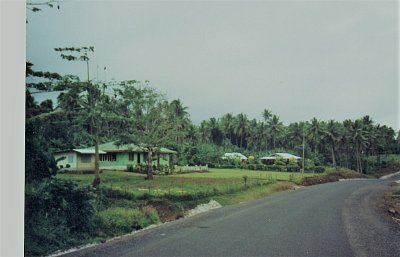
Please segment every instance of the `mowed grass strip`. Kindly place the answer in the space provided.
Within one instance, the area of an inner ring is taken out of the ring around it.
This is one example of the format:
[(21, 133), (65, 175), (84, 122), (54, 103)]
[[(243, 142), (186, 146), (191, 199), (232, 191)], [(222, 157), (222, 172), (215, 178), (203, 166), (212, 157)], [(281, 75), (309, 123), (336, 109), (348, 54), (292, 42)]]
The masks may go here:
[(315, 176), (320, 174), (309, 173), (289, 172), (260, 171), (249, 170), (237, 169), (209, 169), (209, 172), (201, 173), (193, 173), (173, 175), (176, 177), (181, 177), (204, 178), (241, 178), (243, 181), (243, 177), (246, 176), (250, 179), (263, 179), (285, 181), (299, 182), (303, 177)]
[[(283, 172), (258, 171), (234, 169), (211, 169), (207, 173), (193, 173), (164, 176), (162, 175), (154, 177), (154, 180), (144, 180), (144, 174), (133, 173), (117, 171), (104, 170), (101, 175), (101, 188), (105, 188), (120, 191), (127, 192), (137, 197), (143, 196), (145, 194), (149, 194), (157, 196), (168, 195), (184, 195), (197, 194), (203, 192), (213, 192), (213, 194), (222, 194), (229, 193), (240, 190), (245, 184), (249, 187), (256, 185), (264, 185), (274, 183), (277, 181), (289, 181), (296, 182), (300, 181), (303, 176), (312, 176), (316, 174), (306, 174)], [(65, 179), (74, 181), (80, 185), (90, 185), (94, 176), (93, 174), (58, 174), (57, 177), (61, 179)], [(246, 182), (243, 177), (247, 177)]]

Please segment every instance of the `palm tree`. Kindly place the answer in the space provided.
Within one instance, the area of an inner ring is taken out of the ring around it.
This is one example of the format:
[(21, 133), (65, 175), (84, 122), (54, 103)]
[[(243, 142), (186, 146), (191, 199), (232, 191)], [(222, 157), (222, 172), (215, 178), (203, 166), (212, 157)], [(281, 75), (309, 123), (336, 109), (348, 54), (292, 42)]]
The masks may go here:
[(243, 145), (243, 137), (246, 135), (247, 131), (247, 126), (248, 120), (246, 115), (242, 113), (241, 113), (236, 116), (235, 133), (240, 139), (240, 145), (239, 143), (240, 149)]
[(297, 122), (293, 123), (291, 123), (288, 127), (288, 133), (289, 143), (288, 143), (292, 148), (296, 146), (297, 145), (301, 145), (303, 141), (303, 129), (301, 125)]
[[(272, 116), (272, 112), (270, 110), (266, 109), (264, 109), (262, 113), (262, 117), (264, 118), (264, 121), (267, 125), (270, 120)], [(265, 140), (265, 150), (267, 153), (268, 149), (268, 141), (269, 137), (268, 132), (269, 134), (268, 128), (266, 125), (265, 128), (263, 131), (263, 136)]]
[(203, 143), (207, 143), (210, 142), (211, 136), (210, 128), (209, 127), (207, 121), (202, 121), (199, 128), (201, 140)]
[(272, 116), (272, 112), (270, 110), (264, 109), (262, 113), (262, 117), (263, 117), (265, 122), (268, 122)]
[(210, 131), (211, 137), (211, 139), (214, 144), (221, 145), (223, 141), (224, 137), (222, 132), (219, 127), (219, 123), (217, 119), (213, 117), (209, 119), (208, 123), (208, 127)]
[(361, 173), (362, 173), (362, 148), (366, 147), (367, 143), (368, 143), (367, 138), (368, 132), (363, 125), (363, 124), (362, 120), (358, 119), (353, 123), (352, 124), (350, 129), (351, 137), (353, 141), (355, 144), (356, 157), (357, 167), (357, 171)]
[(339, 141), (340, 140), (342, 129), (341, 131), (340, 123), (337, 122), (333, 120), (329, 120), (326, 126), (326, 128), (324, 132), (325, 136), (330, 145), (331, 149), (332, 166), (335, 167), (336, 167), (336, 157), (335, 155), (336, 145)]
[(308, 133), (310, 137), (313, 142), (314, 151), (314, 155), (316, 158), (317, 152), (317, 151), (320, 139), (323, 132), (323, 130), (322, 123), (318, 120), (315, 118), (314, 117), (311, 121), (310, 125), (308, 128)]
[(232, 114), (230, 113), (228, 113), (223, 116), (222, 115), (221, 122), (223, 131), (225, 136), (229, 138), (229, 139), (232, 144), (232, 134), (234, 131), (234, 118)]
[[(256, 119), (252, 119), (249, 123), (248, 134), (248, 148), (250, 148), (254, 150), (259, 149), (260, 149), (260, 145), (262, 134), (261, 127), (257, 121)], [(259, 123), (262, 124), (264, 123)]]
[(272, 137), (273, 141), (273, 147), (276, 148), (276, 139), (283, 130), (283, 125), (281, 121), (280, 121), (278, 116), (273, 114), (272, 119), (269, 120), (268, 124), (270, 133)]
[(186, 139), (190, 142), (191, 142), (192, 145), (196, 143), (198, 140), (198, 132), (196, 126), (195, 126), (192, 124), (191, 123), (187, 129), (186, 134)]
[(176, 99), (178, 100), (173, 100), (169, 105), (169, 109), (171, 114), (171, 118), (173, 119), (176, 129), (176, 142), (177, 144), (182, 143), (184, 137), (184, 133), (185, 129), (189, 126), (191, 122), (189, 117), (189, 113), (187, 111), (188, 107), (182, 105), (180, 99)]

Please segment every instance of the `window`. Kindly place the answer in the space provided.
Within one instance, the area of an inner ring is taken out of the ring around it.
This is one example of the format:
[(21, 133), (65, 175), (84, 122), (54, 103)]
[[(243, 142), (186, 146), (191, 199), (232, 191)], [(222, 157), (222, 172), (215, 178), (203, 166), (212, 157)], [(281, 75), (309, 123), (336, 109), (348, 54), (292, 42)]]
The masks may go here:
[(105, 154), (101, 154), (100, 157), (100, 161), (116, 161), (116, 153), (109, 153)]
[(134, 161), (134, 153), (129, 153), (128, 158), (129, 161)]
[(92, 159), (91, 156), (92, 155), (86, 155), (88, 154), (84, 155), (86, 154), (82, 155), (81, 156), (81, 162), (84, 163), (90, 163)]
[(69, 163), (73, 163), (74, 161), (74, 155), (70, 154), (69, 156), (68, 154), (67, 162)]
[(137, 163), (140, 164), (140, 153), (137, 153)]

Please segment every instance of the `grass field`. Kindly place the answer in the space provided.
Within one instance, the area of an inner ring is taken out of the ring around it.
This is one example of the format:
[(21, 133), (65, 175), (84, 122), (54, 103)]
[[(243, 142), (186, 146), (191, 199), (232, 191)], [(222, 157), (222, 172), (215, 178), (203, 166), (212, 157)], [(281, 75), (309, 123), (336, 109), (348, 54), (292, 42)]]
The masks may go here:
[[(193, 173), (164, 176), (155, 176), (153, 180), (145, 180), (143, 174), (104, 170), (101, 175), (102, 182), (100, 187), (106, 189), (131, 195), (138, 198), (148, 195), (157, 196), (176, 196), (180, 197), (184, 196), (201, 194), (207, 196), (230, 194), (239, 191), (243, 191), (243, 188), (251, 188), (255, 186), (271, 185), (279, 181), (285, 181), (298, 182), (304, 176), (312, 176), (316, 174), (306, 174), (283, 172), (275, 172), (259, 171), (227, 169), (211, 169), (207, 173)], [(93, 174), (57, 174), (58, 178), (70, 180), (74, 181), (80, 185), (89, 185), (93, 179)]]

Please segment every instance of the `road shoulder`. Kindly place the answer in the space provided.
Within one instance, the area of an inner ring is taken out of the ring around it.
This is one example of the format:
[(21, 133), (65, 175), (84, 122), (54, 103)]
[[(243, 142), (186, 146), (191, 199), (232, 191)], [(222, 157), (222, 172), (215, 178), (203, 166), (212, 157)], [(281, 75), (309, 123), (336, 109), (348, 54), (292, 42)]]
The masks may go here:
[(379, 205), (379, 201), (384, 193), (388, 190), (390, 181), (383, 180), (379, 183), (366, 186), (359, 189), (352, 194), (345, 202), (342, 213), (342, 217), (345, 224), (348, 239), (355, 256), (393, 256), (393, 253), (400, 253), (400, 245), (395, 242), (400, 242), (400, 229), (383, 210)]

